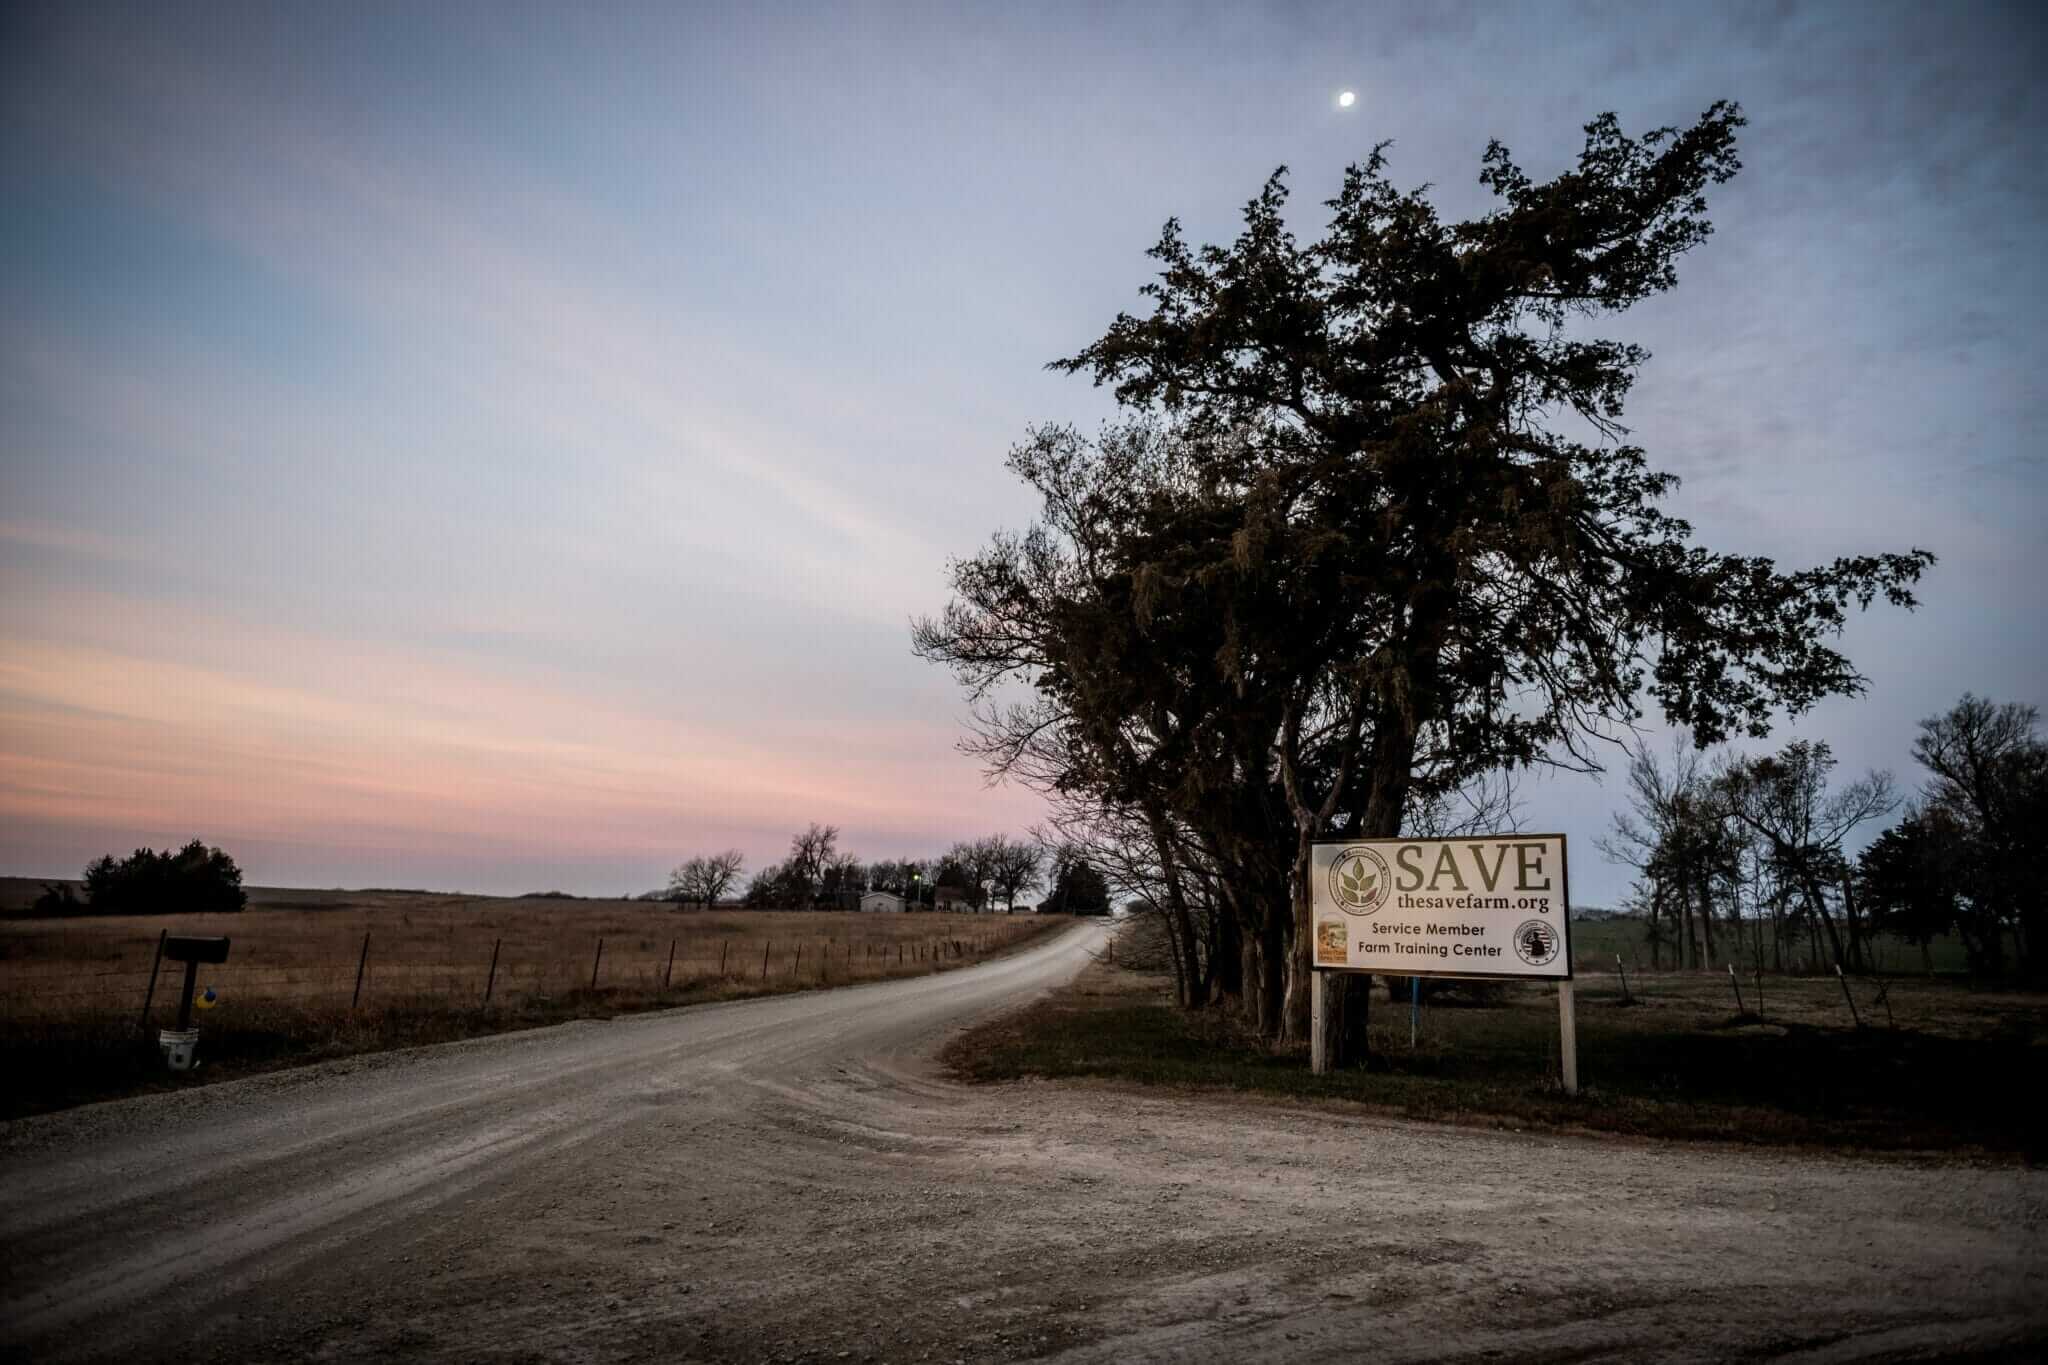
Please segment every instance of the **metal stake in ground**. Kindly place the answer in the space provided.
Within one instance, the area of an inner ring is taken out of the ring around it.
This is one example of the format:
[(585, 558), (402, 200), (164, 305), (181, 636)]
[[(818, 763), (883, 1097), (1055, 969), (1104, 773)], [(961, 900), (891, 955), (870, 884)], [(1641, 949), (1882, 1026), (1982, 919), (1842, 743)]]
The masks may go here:
[(1738, 976), (1732, 962), (1727, 964), (1728, 973), (1734, 993), (1739, 1017), (1746, 1013), (1741, 994)]
[(494, 985), (496, 968), (498, 964), (501, 939), (494, 939), (494, 944), (483, 1002), (486, 1006), (490, 1001)]
[(597, 989), (599, 966), (601, 962), (604, 938), (600, 935), (597, 941), (596, 954), (594, 958), (590, 985), (592, 990)]
[(676, 948), (676, 940), (672, 938), (670, 951), (663, 981), (664, 990), (668, 989), (671, 981)]
[(1615, 956), (1618, 975), (1621, 983), (1623, 1004), (1627, 1005), (1632, 1003), (1622, 956), (1618, 952)]

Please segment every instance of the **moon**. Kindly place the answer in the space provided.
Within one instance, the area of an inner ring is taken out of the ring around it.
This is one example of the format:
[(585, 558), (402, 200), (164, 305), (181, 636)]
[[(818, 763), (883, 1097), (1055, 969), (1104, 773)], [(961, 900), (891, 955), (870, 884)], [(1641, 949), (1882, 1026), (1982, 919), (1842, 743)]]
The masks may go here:
[(1351, 108), (1356, 100), (1355, 92), (1346, 89), (1337, 96), (1337, 103), (1340, 108)]

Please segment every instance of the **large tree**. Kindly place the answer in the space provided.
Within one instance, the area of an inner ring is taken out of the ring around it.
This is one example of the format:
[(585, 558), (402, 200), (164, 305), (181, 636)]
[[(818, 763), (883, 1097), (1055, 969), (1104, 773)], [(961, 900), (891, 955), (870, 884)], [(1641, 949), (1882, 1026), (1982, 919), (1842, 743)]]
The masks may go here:
[(1111, 386), (1131, 420), (1092, 441), (1058, 428), (1038, 433), (1011, 460), (1046, 500), (1046, 523), (955, 567), (952, 607), (918, 629), (917, 647), (987, 694), (1009, 679), (1035, 687), (1039, 704), (984, 712), (983, 747), (999, 769), (1052, 731), (1077, 758), (1055, 780), (1188, 821), (1220, 854), (1261, 980), (1244, 983), (1261, 1026), (1291, 1038), (1308, 1032), (1307, 858), (1317, 837), (1397, 835), (1416, 804), (1490, 770), (1541, 762), (1591, 765), (1590, 736), (1614, 733), (1652, 705), (1703, 743), (1767, 731), (1773, 714), (1862, 687), (1852, 664), (1828, 644), (1851, 609), (1881, 596), (1903, 606), (1931, 556), (1919, 550), (1854, 557), (1787, 573), (1766, 558), (1710, 552), (1661, 504), (1676, 484), (1627, 439), (1622, 406), (1645, 352), (1589, 333), (1587, 323), (1673, 286), (1678, 258), (1707, 237), (1705, 190), (1736, 173), (1737, 109), (1717, 103), (1694, 126), (1627, 137), (1611, 115), (1593, 121), (1575, 167), (1538, 183), (1492, 143), (1478, 177), (1499, 202), (1478, 219), (1444, 222), (1422, 190), (1396, 190), (1382, 148), (1347, 171), (1323, 233), (1303, 244), (1289, 231), (1284, 168), (1245, 207), (1243, 232), (1228, 246), (1191, 247), (1171, 220), (1155, 246), (1148, 315), (1119, 315), (1101, 338), (1056, 366)]
[(994, 891), (1002, 896), (1006, 912), (1013, 911), (1018, 896), (1041, 885), (1045, 859), (1043, 849), (1033, 843), (997, 835), (992, 837), (992, 864), (991, 879)]
[(85, 904), (91, 914), (152, 914), (240, 912), (248, 904), (240, 870), (230, 855), (195, 838), (177, 851), (138, 848), (130, 857), (117, 861), (109, 854), (93, 861), (84, 871)]
[[(1859, 970), (1866, 966), (1864, 916), (1859, 916), (1850, 867), (1842, 845), (1858, 825), (1889, 814), (1898, 804), (1889, 772), (1877, 771), (1838, 787), (1830, 783), (1836, 763), (1828, 743), (1795, 741), (1776, 754), (1729, 761), (1714, 782), (1728, 815), (1759, 838), (1774, 876), (1800, 897), (1810, 924), (1824, 931), (1834, 965)], [(1829, 909), (1828, 890), (1838, 890), (1846, 938)]]
[(709, 910), (725, 897), (735, 884), (744, 863), (744, 855), (738, 849), (729, 849), (719, 853), (693, 857), (673, 870), (666, 898), (684, 903), (699, 903)]
[(2009, 935), (2023, 972), (2038, 976), (2043, 971), (2042, 940), (2048, 905), (2041, 888), (2048, 883), (2048, 746), (2037, 733), (2038, 711), (2032, 705), (1993, 702), (1967, 694), (1948, 712), (1922, 720), (1913, 753), (1929, 775), (1923, 793), (1923, 827), (1929, 838), (1947, 846), (1946, 862), (1956, 874), (1956, 886), (1968, 901), (1972, 931), (1988, 968), (1997, 966)]
[(797, 908), (809, 908), (821, 893), (828, 869), (834, 865), (838, 856), (837, 841), (839, 832), (837, 827), (812, 822), (807, 829), (792, 836), (789, 856), (782, 868), (788, 903)]

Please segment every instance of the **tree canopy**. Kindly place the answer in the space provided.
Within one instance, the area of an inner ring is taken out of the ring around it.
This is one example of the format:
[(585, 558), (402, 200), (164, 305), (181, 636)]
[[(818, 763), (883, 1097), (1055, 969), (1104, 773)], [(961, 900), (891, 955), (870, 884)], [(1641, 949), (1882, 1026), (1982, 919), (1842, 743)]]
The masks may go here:
[(85, 904), (91, 914), (163, 914), (243, 911), (247, 902), (240, 870), (228, 854), (194, 839), (178, 851), (139, 848), (128, 858), (117, 860), (111, 855), (102, 856), (84, 869)]
[(1495, 142), (1480, 162), (1497, 207), (1467, 222), (1443, 221), (1422, 189), (1396, 189), (1383, 146), (1346, 172), (1321, 236), (1301, 243), (1287, 226), (1284, 167), (1244, 207), (1242, 232), (1229, 245), (1190, 246), (1172, 220), (1153, 247), (1148, 314), (1120, 314), (1099, 339), (1054, 366), (1112, 387), (1125, 416), (1092, 437), (1058, 425), (1036, 429), (1009, 461), (1044, 504), (1039, 524), (953, 566), (953, 602), (914, 631), (918, 652), (952, 667), (980, 705), (972, 748), (997, 772), (1137, 810), (1160, 837), (1188, 831), (1214, 858), (1243, 938), (1245, 1006), (1265, 1032), (1307, 1033), (1306, 869), (1311, 840), (1331, 833), (1393, 836), (1420, 806), (1488, 773), (1540, 762), (1594, 766), (1592, 741), (1655, 709), (1703, 743), (1767, 731), (1774, 714), (1861, 689), (1863, 678), (1831, 644), (1850, 610), (1881, 598), (1903, 607), (1932, 556), (1920, 550), (1853, 556), (1803, 570), (1704, 548), (1663, 504), (1677, 483), (1626, 438), (1623, 404), (1646, 353), (1587, 333), (1588, 323), (1675, 285), (1678, 258), (1707, 238), (1706, 191), (1735, 174), (1739, 110), (1717, 103), (1692, 126), (1627, 137), (1611, 114), (1591, 121), (1575, 167), (1537, 183)]
[(2044, 885), (2048, 883), (2048, 746), (2037, 733), (2038, 711), (2030, 705), (1993, 702), (1967, 693), (1950, 711), (1922, 720), (1913, 753), (1928, 775), (1918, 805), (1863, 854), (1859, 884), (1887, 924), (1917, 942), (1954, 928), (1965, 943), (1974, 970), (1991, 973), (2005, 966), (2009, 946), (2022, 972), (2037, 978), (2043, 973)]

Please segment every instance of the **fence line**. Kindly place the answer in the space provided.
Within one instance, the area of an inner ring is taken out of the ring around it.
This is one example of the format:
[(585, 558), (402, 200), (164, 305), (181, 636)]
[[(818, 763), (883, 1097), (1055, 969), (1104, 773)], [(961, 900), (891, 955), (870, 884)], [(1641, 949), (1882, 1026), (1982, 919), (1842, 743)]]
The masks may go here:
[[(225, 1005), (357, 1010), (398, 1003), (510, 1008), (523, 1001), (583, 991), (681, 994), (726, 985), (748, 989), (794, 981), (821, 984), (884, 979), (938, 971), (1022, 940), (1028, 920), (1010, 930), (972, 935), (934, 934), (857, 945), (852, 935), (804, 934), (764, 937), (762, 963), (753, 971), (744, 955), (735, 960), (731, 936), (693, 942), (673, 936), (664, 951), (657, 939), (592, 934), (580, 950), (565, 940), (537, 954), (496, 936), (470, 954), (386, 958), (379, 953), (373, 933), (365, 933), (347, 960), (278, 961), (260, 939), (240, 940), (229, 962), (202, 969), (200, 988), (215, 987)], [(149, 989), (151, 968), (79, 969), (77, 964), (0, 959), (0, 1029), (10, 1022), (125, 1013), (131, 1020), (175, 1007), (175, 990)], [(652, 957), (619, 948), (626, 941), (653, 948)], [(572, 958), (581, 951), (588, 966), (580, 968)]]

